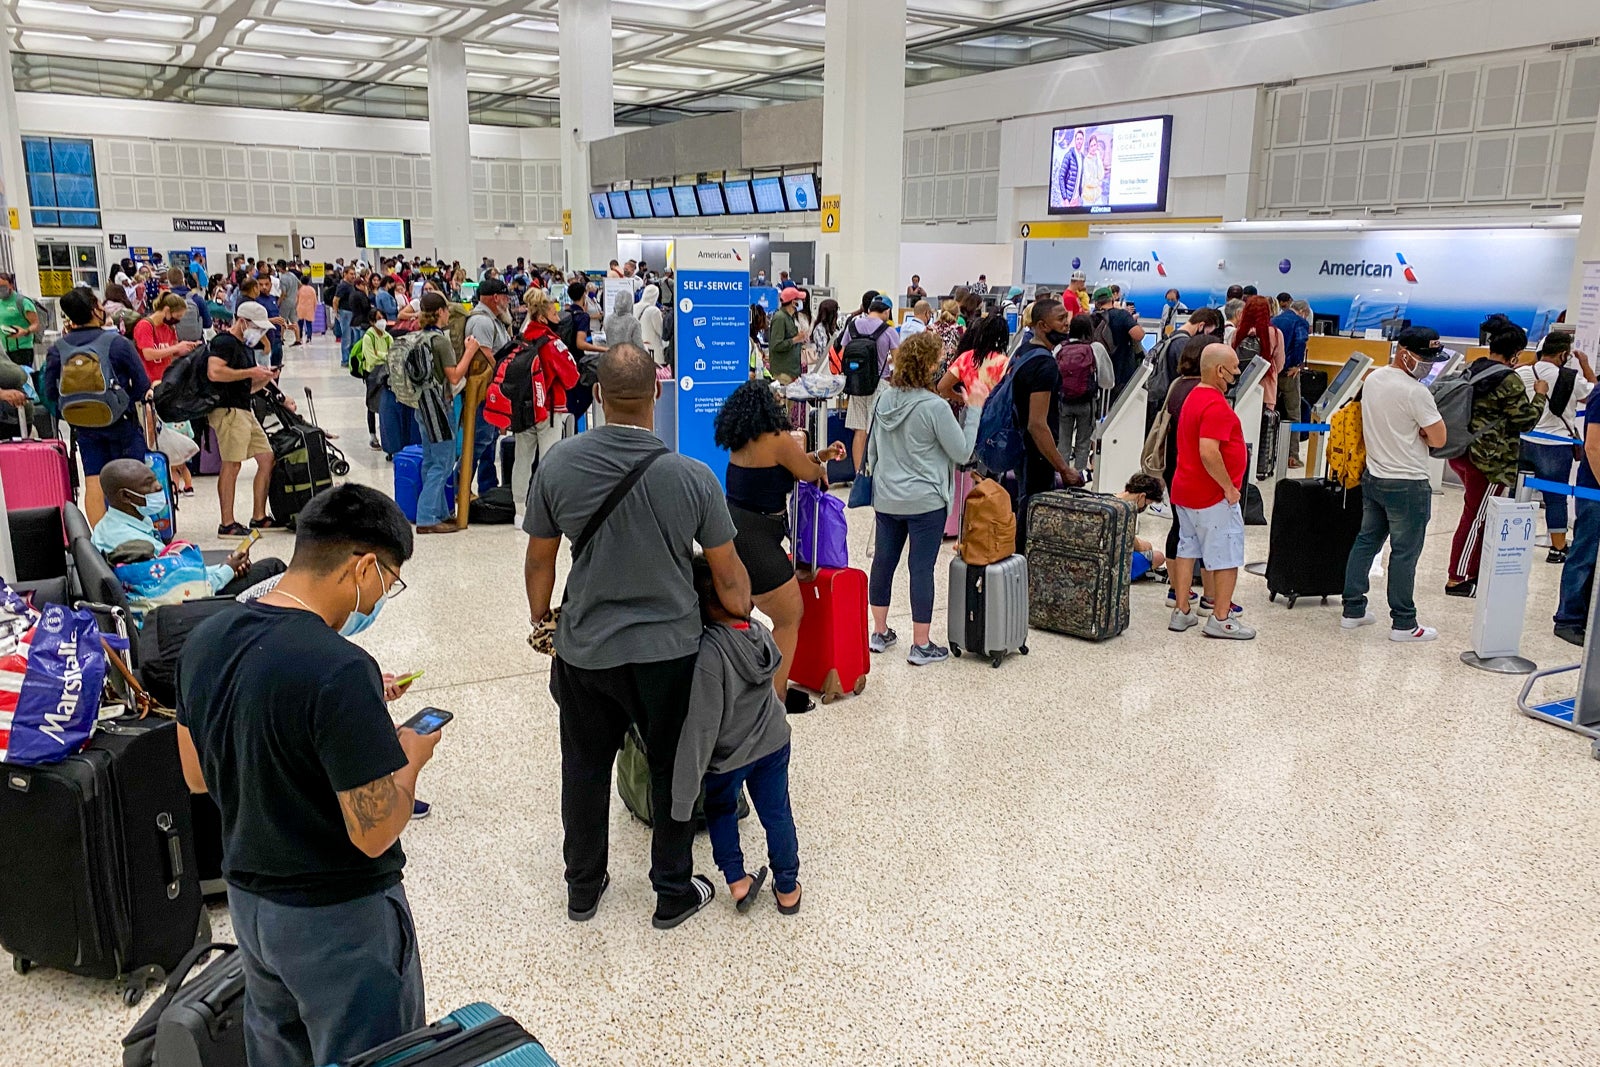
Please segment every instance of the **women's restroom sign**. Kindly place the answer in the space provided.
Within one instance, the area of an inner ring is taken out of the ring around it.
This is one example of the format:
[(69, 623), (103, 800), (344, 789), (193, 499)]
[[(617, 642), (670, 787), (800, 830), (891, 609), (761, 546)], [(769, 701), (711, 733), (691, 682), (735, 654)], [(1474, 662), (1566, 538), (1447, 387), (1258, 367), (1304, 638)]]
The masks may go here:
[(713, 423), (727, 397), (750, 376), (749, 242), (712, 239), (685, 239), (677, 242), (676, 330), (678, 451), (708, 464), (721, 480), (725, 475), (727, 456), (714, 442)]

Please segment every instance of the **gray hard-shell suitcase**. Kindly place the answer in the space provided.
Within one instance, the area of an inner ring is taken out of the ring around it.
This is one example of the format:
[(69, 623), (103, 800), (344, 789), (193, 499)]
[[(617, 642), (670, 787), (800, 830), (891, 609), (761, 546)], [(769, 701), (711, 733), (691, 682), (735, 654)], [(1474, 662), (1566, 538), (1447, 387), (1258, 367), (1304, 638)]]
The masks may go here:
[(1008, 652), (1028, 653), (1029, 595), (1028, 563), (1024, 556), (1016, 555), (987, 566), (969, 565), (957, 554), (950, 562), (948, 636), (953, 654), (959, 657), (965, 651), (990, 660), (997, 669)]
[(1030, 622), (1032, 627), (1097, 641), (1120, 635), (1128, 626), (1131, 562), (1137, 513), (1135, 505), (1111, 495), (1075, 490), (1041, 492), (1029, 498), (1027, 508), (1026, 551), (1030, 580)]

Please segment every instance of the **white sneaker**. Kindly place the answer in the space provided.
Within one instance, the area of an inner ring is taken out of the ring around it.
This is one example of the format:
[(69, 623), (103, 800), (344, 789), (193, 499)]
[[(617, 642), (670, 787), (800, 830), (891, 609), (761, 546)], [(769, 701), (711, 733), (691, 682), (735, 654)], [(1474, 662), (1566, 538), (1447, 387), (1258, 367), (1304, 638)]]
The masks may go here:
[(1225, 621), (1216, 619), (1214, 615), (1207, 619), (1202, 632), (1204, 636), (1221, 639), (1234, 640), (1253, 640), (1256, 636), (1256, 631), (1235, 618), (1231, 617)]
[(1415, 643), (1430, 642), (1436, 640), (1438, 636), (1438, 632), (1435, 628), (1420, 626), (1407, 630), (1396, 629), (1391, 631), (1390, 640), (1399, 643)]
[(1187, 613), (1181, 612), (1175, 609), (1172, 613), (1168, 630), (1181, 633), (1200, 624), (1200, 620), (1193, 610)]
[(1341, 619), (1341, 627), (1345, 629), (1355, 629), (1375, 624), (1378, 620), (1376, 616), (1370, 612), (1359, 618), (1350, 618), (1346, 617)]
[(1156, 502), (1148, 505), (1145, 513), (1154, 518), (1163, 519), (1170, 519), (1172, 515), (1169, 505), (1163, 502)]

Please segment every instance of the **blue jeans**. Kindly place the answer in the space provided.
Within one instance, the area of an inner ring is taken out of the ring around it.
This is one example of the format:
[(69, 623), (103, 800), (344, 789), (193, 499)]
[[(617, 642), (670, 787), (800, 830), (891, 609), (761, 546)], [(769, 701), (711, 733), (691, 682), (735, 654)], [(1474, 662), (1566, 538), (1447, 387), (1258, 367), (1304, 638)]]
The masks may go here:
[(333, 906), (303, 907), (280, 904), (229, 885), (229, 908), (245, 969), (245, 1046), (250, 1067), (294, 1067), (341, 1062), (426, 1024), (423, 983), (415, 927), (402, 885)]
[(476, 415), (474, 446), (477, 453), (476, 468), (477, 492), (481, 495), (498, 486), (497, 461), (499, 430), (488, 423), (484, 418), (482, 405)]
[(799, 868), (798, 843), (789, 794), (789, 768), (791, 745), (786, 743), (782, 748), (746, 766), (729, 772), (707, 775), (705, 782), (705, 811), (714, 860), (730, 886), (747, 875), (740, 845), (737, 804), (741, 787), (748, 787), (751, 801), (767, 835), (769, 861), (777, 890), (786, 894), (796, 891)]
[(920, 624), (931, 624), (934, 604), (934, 568), (942, 543), (948, 509), (941, 508), (923, 514), (904, 516), (876, 512), (876, 551), (872, 564), (870, 579), (870, 605), (887, 608), (891, 604), (893, 579), (908, 538), (910, 542), (910, 585), (913, 622)]
[(1387, 597), (1394, 630), (1414, 630), (1418, 624), (1414, 596), (1415, 574), (1431, 513), (1432, 491), (1428, 481), (1375, 478), (1369, 475), (1362, 479), (1363, 523), (1348, 559), (1343, 597), (1343, 617), (1357, 620), (1366, 614), (1371, 565), (1388, 538), (1391, 548), (1387, 581)]
[(341, 347), (341, 366), (348, 366), (350, 361), (351, 353), (355, 340), (351, 327), (352, 319), (352, 312), (345, 310), (340, 310), (336, 317)]
[(1597, 553), (1600, 549), (1600, 502), (1577, 498), (1574, 505), (1576, 518), (1567, 552), (1567, 560), (1562, 569), (1559, 606), (1554, 618), (1555, 625), (1586, 628), (1588, 618)]
[[(454, 520), (454, 513), (446, 509), (445, 484), (457, 473), (458, 448), (456, 436), (453, 431), (450, 437), (440, 442), (423, 441), (422, 483), (417, 507), (417, 526), (429, 526)], [(452, 410), (451, 417), (451, 430), (456, 430), (457, 421)]]
[[(1531, 463), (1538, 477), (1545, 480), (1569, 485), (1572, 480), (1574, 459), (1573, 446), (1567, 445), (1535, 444), (1522, 442), (1523, 453)], [(1550, 533), (1565, 533), (1568, 527), (1568, 498), (1565, 494), (1544, 492), (1543, 497), (1545, 506), (1547, 527)]]

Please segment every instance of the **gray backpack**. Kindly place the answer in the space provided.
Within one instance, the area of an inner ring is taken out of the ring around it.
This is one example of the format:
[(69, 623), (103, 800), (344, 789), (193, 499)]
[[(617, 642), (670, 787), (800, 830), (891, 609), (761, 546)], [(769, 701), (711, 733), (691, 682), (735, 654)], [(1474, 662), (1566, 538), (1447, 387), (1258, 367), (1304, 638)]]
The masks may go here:
[(1438, 447), (1429, 449), (1430, 455), (1438, 459), (1451, 459), (1466, 455), (1476, 440), (1492, 429), (1493, 423), (1475, 434), (1469, 429), (1477, 396), (1490, 394), (1513, 371), (1508, 367), (1501, 367), (1498, 372), (1493, 370), (1474, 377), (1465, 368), (1438, 380), (1429, 389), (1447, 431), (1446, 443)]
[(204, 340), (204, 334), (199, 309), (192, 295), (184, 296), (185, 304), (185, 313), (175, 327), (176, 338), (181, 342), (199, 342)]

